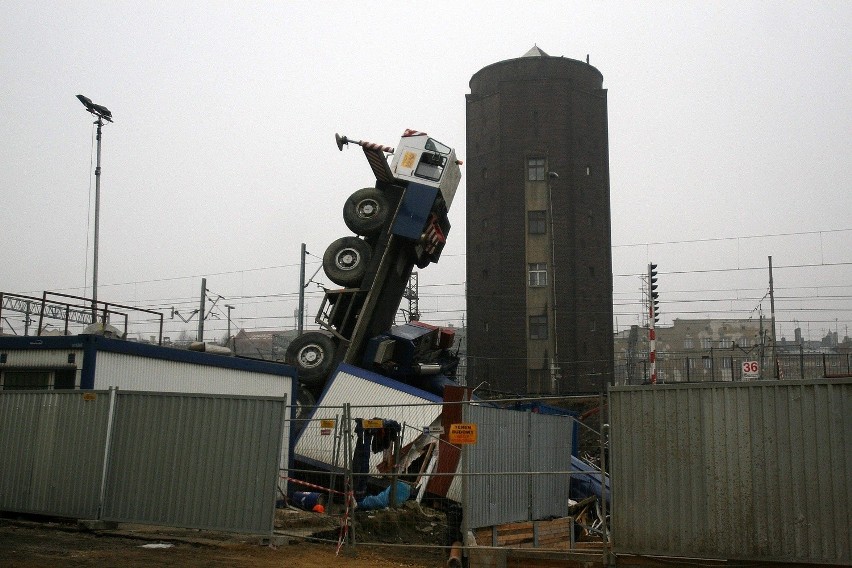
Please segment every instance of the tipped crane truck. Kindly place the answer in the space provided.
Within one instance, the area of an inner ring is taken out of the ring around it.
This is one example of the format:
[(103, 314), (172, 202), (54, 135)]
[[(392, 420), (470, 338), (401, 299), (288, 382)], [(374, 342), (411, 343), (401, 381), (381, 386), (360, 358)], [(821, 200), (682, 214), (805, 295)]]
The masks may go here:
[(353, 143), (361, 147), (376, 178), (376, 186), (356, 190), (343, 204), (343, 219), (354, 235), (341, 237), (330, 244), (323, 255), (323, 269), (329, 280), (342, 288), (327, 289), (315, 321), (322, 330), (307, 332), (294, 339), (286, 351), (286, 362), (297, 368), (301, 384), (315, 396), (319, 395), (332, 371), (342, 362), (433, 391), (440, 388), (440, 383), (453, 376), (459, 359), (448, 350), (453, 344), (453, 331), (417, 322), (394, 327), (394, 319), (415, 266), (421, 269), (439, 260), (450, 229), (448, 213), (461, 179), (460, 164), (454, 150), (422, 132), (406, 130), (396, 148), (336, 135), (338, 149)]

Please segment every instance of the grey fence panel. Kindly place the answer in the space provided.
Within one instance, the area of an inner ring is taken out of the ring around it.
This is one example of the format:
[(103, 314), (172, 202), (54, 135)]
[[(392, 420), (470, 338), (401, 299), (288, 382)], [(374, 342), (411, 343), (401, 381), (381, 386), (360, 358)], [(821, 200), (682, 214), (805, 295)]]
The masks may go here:
[(762, 561), (852, 563), (849, 523), (852, 484), (852, 380), (825, 380), (809, 381), (780, 381), (706, 385), (660, 385), (653, 387), (617, 387), (610, 390), (611, 452), (613, 492), (613, 534), (616, 552), (624, 553)]
[(286, 409), (286, 399), (205, 395), (123, 392), (118, 395), (116, 416), (111, 446), (103, 515), (105, 520), (166, 525), (262, 534), (271, 533), (273, 526), (275, 501)]
[(55, 391), (0, 391), (0, 505), (0, 510), (92, 519), (97, 517), (103, 470), (104, 446), (107, 435), (109, 408), (109, 394), (105, 392)]
[(573, 419), (569, 417), (508, 410), (472, 404), (464, 407), (464, 421), (477, 424), (478, 437), (477, 444), (464, 447), (463, 471), (467, 480), (465, 512), (469, 529), (514, 522), (543, 519), (567, 514), (570, 478), (571, 462)]
[(572, 469), (571, 456), (574, 421), (570, 417), (530, 413), (530, 470), (539, 473), (531, 476), (530, 491), (531, 519), (536, 520), (567, 515), (569, 502), (570, 478), (568, 474), (554, 472), (566, 472)]
[(524, 412), (514, 412), (476, 405), (465, 405), (463, 410), (464, 422), (477, 424), (477, 443), (463, 448), (463, 473), (468, 474), (465, 510), (469, 529), (529, 519), (529, 474), (492, 475), (496, 472), (529, 472), (528, 414)]

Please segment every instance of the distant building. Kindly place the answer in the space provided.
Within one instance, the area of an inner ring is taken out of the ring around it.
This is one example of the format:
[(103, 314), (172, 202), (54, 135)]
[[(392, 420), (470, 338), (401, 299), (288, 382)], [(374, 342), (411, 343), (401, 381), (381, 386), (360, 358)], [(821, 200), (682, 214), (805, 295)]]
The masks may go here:
[(468, 312), (467, 385), (487, 382), (490, 389), (519, 393), (548, 394), (597, 391), (613, 381), (612, 292), (607, 106), (602, 74), (587, 62), (550, 56), (536, 46), (521, 57), (492, 64), (473, 74), (467, 99), (467, 306)]
[[(769, 353), (768, 346), (772, 336), (767, 325), (762, 331), (759, 322), (754, 320), (724, 319), (675, 319), (671, 327), (656, 327), (657, 376), (659, 382), (670, 382), (732, 380), (737, 374), (731, 369), (741, 360), (756, 360)], [(615, 354), (618, 384), (640, 384), (647, 381), (648, 343), (648, 329), (633, 325), (629, 330), (617, 334), (615, 340)]]
[[(797, 342), (789, 342), (781, 337), (773, 349), (770, 322), (751, 319), (675, 319), (671, 327), (656, 327), (656, 361), (658, 381), (663, 383), (682, 382), (712, 382), (750, 380), (742, 373), (743, 362), (752, 361), (758, 364), (758, 379), (789, 379), (852, 375), (852, 354), (842, 348), (842, 343), (830, 348), (820, 344), (834, 338), (817, 341), (803, 341), (800, 329), (796, 333)], [(614, 343), (616, 384), (642, 384), (648, 382), (648, 328), (634, 326), (615, 335)]]

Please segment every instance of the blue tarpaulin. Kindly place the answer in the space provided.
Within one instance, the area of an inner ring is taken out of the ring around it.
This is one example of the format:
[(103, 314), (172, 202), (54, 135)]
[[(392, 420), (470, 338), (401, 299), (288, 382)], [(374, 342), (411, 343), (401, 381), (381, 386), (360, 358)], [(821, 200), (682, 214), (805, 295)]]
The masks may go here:
[[(571, 482), (569, 495), (572, 500), (579, 501), (592, 495), (601, 498), (601, 474), (599, 470), (576, 456), (572, 456), (572, 469), (581, 471), (583, 473), (576, 473), (571, 476)], [(609, 475), (604, 475), (605, 487), (605, 497), (608, 504), (610, 503), (610, 484)]]

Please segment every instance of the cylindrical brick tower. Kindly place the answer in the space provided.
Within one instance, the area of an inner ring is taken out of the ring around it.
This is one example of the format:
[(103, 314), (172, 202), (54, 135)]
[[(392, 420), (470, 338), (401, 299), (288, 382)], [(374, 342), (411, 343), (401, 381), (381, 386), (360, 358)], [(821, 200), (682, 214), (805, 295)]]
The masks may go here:
[(468, 385), (475, 386), (485, 380), (491, 390), (519, 393), (561, 394), (596, 391), (613, 379), (612, 286), (608, 152), (607, 95), (601, 73), (586, 62), (560, 57), (551, 57), (535, 46), (525, 56), (488, 65), (472, 76), (467, 102), (467, 325)]

